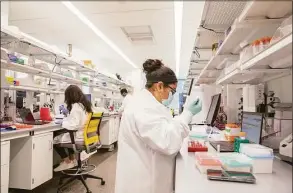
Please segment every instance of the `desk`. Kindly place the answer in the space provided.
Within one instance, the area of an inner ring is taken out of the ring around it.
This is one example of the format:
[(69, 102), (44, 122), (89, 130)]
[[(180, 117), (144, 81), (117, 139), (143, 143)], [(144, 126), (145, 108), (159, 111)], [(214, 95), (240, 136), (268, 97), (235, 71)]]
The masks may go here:
[(22, 129), (13, 131), (1, 132), (1, 193), (8, 193), (8, 188), (30, 189), (30, 190), (51, 179), (53, 175), (52, 167), (53, 163), (53, 131), (60, 130), (61, 126), (53, 122), (48, 124), (42, 125), (36, 125), (32, 128), (26, 129)]
[(187, 145), (188, 139), (185, 139), (182, 147), (179, 154), (176, 159), (175, 189), (175, 193), (210, 193), (214, 192), (219, 193), (228, 193), (232, 192), (243, 193), (253, 192), (262, 193), (292, 193), (292, 166), (281, 161), (277, 159), (274, 159), (273, 174), (255, 174), (256, 180), (256, 184), (245, 184), (229, 182), (212, 181), (208, 180), (206, 175), (200, 173), (197, 169), (195, 165), (195, 153), (187, 153)]

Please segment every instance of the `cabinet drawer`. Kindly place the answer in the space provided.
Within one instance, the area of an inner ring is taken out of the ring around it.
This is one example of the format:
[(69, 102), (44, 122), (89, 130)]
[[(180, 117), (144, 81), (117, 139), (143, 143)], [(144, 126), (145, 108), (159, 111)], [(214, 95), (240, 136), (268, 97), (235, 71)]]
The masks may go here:
[(1, 186), (1, 193), (8, 193), (8, 186)]
[[(4, 165), (2, 166), (1, 167), (1, 186), (3, 186), (8, 187), (9, 179), (9, 165)], [(0, 192), (2, 193), (2, 191)]]
[(9, 164), (10, 150), (10, 142), (8, 141), (6, 142), (2, 142), (1, 145), (1, 166), (4, 165), (5, 165)]

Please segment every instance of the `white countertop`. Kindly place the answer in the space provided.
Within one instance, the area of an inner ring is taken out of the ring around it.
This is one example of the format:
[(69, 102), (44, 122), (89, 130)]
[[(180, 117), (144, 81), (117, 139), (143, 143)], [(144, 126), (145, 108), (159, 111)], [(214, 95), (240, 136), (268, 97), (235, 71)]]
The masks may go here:
[(4, 141), (18, 138), (23, 137), (30, 136), (33, 131), (36, 134), (58, 130), (59, 130), (62, 128), (60, 124), (55, 124), (54, 121), (52, 122), (47, 124), (41, 125), (36, 125), (32, 127), (34, 128), (20, 129), (12, 131), (1, 132), (1, 141)]
[(254, 174), (256, 178), (256, 184), (249, 184), (229, 182), (213, 181), (208, 180), (206, 174), (201, 174), (197, 169), (195, 165), (195, 153), (187, 153), (187, 145), (188, 139), (186, 138), (183, 145), (179, 155), (177, 156), (176, 161), (175, 189), (175, 193), (213, 193), (211, 192), (220, 193), (228, 193), (232, 192), (243, 193), (255, 193), (292, 193), (292, 166), (288, 164), (277, 159), (274, 159), (273, 174)]

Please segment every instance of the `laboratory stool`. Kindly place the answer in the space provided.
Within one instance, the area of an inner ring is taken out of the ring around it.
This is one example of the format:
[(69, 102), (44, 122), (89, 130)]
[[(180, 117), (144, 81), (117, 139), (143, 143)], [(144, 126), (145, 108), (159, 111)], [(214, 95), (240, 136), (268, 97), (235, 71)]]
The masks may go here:
[[(95, 170), (96, 166), (92, 164), (88, 164), (88, 160), (82, 161), (81, 158), (81, 152), (84, 151), (89, 154), (97, 151), (101, 146), (98, 134), (99, 132), (99, 128), (103, 114), (104, 113), (89, 113), (88, 117), (88, 121), (85, 127), (84, 132), (84, 142), (75, 142), (73, 133), (77, 131), (68, 130), (71, 139), (71, 143), (60, 143), (59, 146), (66, 148), (72, 148), (77, 154), (77, 161), (78, 165), (74, 168), (62, 171), (61, 170), (62, 175), (59, 182), (58, 193), (63, 192), (60, 190), (74, 180), (80, 180), (83, 184), (86, 189), (87, 193), (91, 193), (85, 180), (89, 178), (94, 179), (101, 180), (101, 185), (105, 185), (105, 181), (102, 177), (96, 176), (89, 174)], [(64, 183), (63, 183), (65, 179), (69, 179)]]

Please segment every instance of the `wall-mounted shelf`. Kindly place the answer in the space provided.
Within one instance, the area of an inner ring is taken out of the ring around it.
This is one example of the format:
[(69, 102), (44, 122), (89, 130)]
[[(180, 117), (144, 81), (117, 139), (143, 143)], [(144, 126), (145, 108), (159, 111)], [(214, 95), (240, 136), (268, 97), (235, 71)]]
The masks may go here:
[(241, 69), (244, 70), (254, 68), (261, 68), (261, 67), (280, 62), (284, 58), (290, 57), (291, 59), (291, 60), (288, 61), (289, 65), (293, 66), (292, 65), (292, 37), (292, 33), (291, 33), (266, 49), (256, 55), (241, 65)]
[[(19, 53), (33, 58), (39, 60), (55, 65), (56, 64), (61, 68), (73, 70), (77, 72), (86, 74), (87, 75), (95, 76), (101, 79), (105, 79), (105, 81), (120, 85), (124, 85), (128, 87), (132, 87), (131, 86), (115, 78), (109, 76), (100, 72), (97, 72), (96, 70), (84, 65), (83, 62), (67, 56), (66, 54), (43, 42), (32, 37), (20, 31), (16, 27), (10, 26), (1, 26), (1, 47), (11, 51)], [(72, 83), (73, 84), (79, 84), (83, 83), (79, 80), (77, 80), (67, 77), (65, 77), (56, 73), (52, 73), (52, 78)], [(24, 70), (29, 70), (27, 69), (21, 69)]]
[(45, 93), (60, 94), (64, 94), (64, 92), (53, 90), (48, 89), (44, 88), (35, 87), (25, 86), (18, 86), (11, 85), (7, 86), (1, 86), (1, 89), (6, 90), (12, 90), (25, 91), (29, 91), (38, 92)]
[[(235, 55), (239, 55), (241, 49), (240, 45), (244, 45), (252, 42), (255, 40), (265, 36), (273, 36), (275, 32), (285, 18), (291, 14), (292, 14), (292, 2), (278, 2), (274, 1), (270, 2), (261, 2), (253, 1), (247, 3), (247, 5), (239, 17), (235, 19), (230, 31), (217, 51), (200, 73), (197, 79), (196, 78), (196, 83), (202, 83), (207, 81), (202, 79), (207, 77), (207, 70), (212, 70), (216, 68), (225, 58), (235, 57)], [(214, 74), (213, 78), (218, 78), (218, 74)], [(282, 18), (280, 19), (272, 19), (274, 18)], [(275, 10), (274, 7), (279, 7)], [(212, 81), (207, 83), (214, 83)]]
[(246, 70), (236, 69), (231, 72), (217, 79), (216, 83), (217, 85), (222, 84), (257, 84), (262, 82), (266, 82), (266, 80), (270, 80), (270, 78), (272, 78), (276, 76), (281, 77), (279, 76), (284, 76), (288, 75), (288, 69), (256, 69)]
[[(291, 33), (261, 52), (254, 56), (250, 59), (242, 64), (238, 70), (238, 68), (220, 78), (219, 77), (215, 84), (227, 84), (236, 83), (240, 84), (249, 83), (250, 81), (255, 82), (255, 79), (258, 79), (259, 82), (265, 82), (270, 80), (275, 77), (277, 78), (291, 74), (292, 60), (292, 33)], [(280, 63), (287, 68), (279, 69), (264, 69), (273, 64), (277, 65), (275, 63)], [(284, 63), (284, 58), (285, 60), (286, 63)]]
[(50, 78), (61, 81), (66, 82), (70, 84), (82, 84), (82, 81), (74, 78), (64, 76), (64, 75), (53, 73), (43, 70), (32, 67), (28, 65), (24, 65), (11, 62), (7, 62), (6, 60), (1, 59), (1, 69), (5, 69), (14, 71), (19, 72), (27, 73), (28, 74), (36, 75), (48, 78)]
[(234, 24), (230, 32), (223, 42), (221, 46), (220, 46), (215, 54), (201, 72), (198, 78), (198, 82), (206, 74), (206, 70), (213, 69), (225, 59), (228, 58), (233, 58), (239, 54), (240, 50), (240, 46), (239, 46), (241, 42), (245, 42), (249, 43), (258, 38), (265, 36), (269, 36), (273, 34), (281, 23), (283, 21), (280, 19), (276, 20), (256, 20), (246, 21), (239, 23)]

